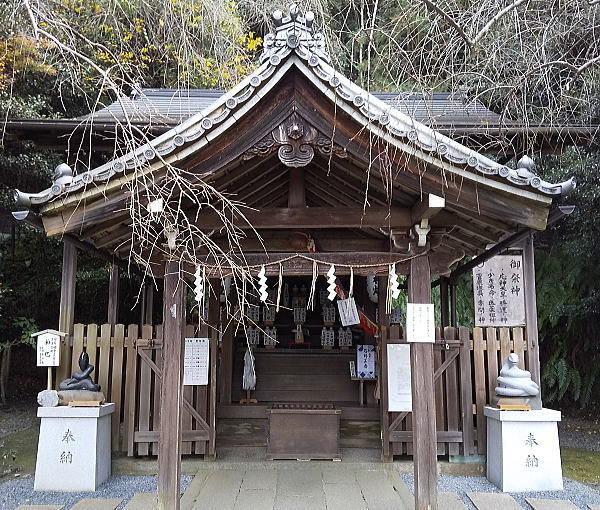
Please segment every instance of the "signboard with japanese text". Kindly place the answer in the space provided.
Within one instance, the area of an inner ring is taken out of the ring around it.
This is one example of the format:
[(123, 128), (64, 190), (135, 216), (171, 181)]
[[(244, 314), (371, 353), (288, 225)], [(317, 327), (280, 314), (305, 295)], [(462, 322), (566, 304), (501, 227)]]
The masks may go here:
[(340, 316), (340, 321), (344, 327), (352, 325), (360, 324), (360, 320), (354, 298), (350, 297), (350, 298), (343, 300), (338, 300), (337, 303)]
[(523, 283), (523, 264), (521, 255), (500, 255), (491, 258), (487, 261), (473, 269), (473, 279), (475, 322), (476, 326), (504, 327), (525, 325), (525, 305)]
[(209, 338), (185, 338), (184, 365), (184, 385), (208, 385), (209, 356)]
[(376, 371), (375, 364), (376, 354), (374, 345), (357, 345), (357, 358), (356, 369), (358, 378), (365, 379), (372, 379), (376, 377)]
[(410, 343), (435, 343), (435, 327), (434, 304), (425, 304), (407, 303), (406, 324), (406, 340)]
[(37, 336), (37, 367), (48, 367), (59, 366), (60, 341), (61, 337), (57, 334), (49, 332), (45, 332)]
[(388, 411), (393, 412), (412, 412), (412, 399), (411, 376), (410, 353), (410, 345), (406, 344), (387, 344), (387, 351), (388, 373)]

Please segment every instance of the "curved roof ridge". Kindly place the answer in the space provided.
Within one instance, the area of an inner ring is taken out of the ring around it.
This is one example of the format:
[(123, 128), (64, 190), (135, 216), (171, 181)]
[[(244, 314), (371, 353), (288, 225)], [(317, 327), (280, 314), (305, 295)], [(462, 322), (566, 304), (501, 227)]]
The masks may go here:
[[(150, 163), (159, 167), (173, 151), (192, 141), (196, 151), (230, 126), (264, 96), (294, 62), (310, 79), (316, 79), (337, 97), (353, 108), (355, 118), (364, 124), (370, 124), (405, 145), (411, 145), (455, 165), (464, 165), (484, 176), (499, 176), (518, 186), (528, 186), (546, 195), (559, 195), (572, 189), (576, 185), (575, 178), (556, 184), (545, 181), (532, 172), (533, 162), (530, 158), (522, 158), (517, 166), (525, 160), (525, 165), (514, 170), (492, 160), (438, 132), (388, 104), (354, 83), (331, 67), (323, 36), (312, 32), (313, 15), (309, 10), (304, 17), (300, 16), (296, 6), (292, 5), (288, 16), (284, 17), (280, 10), (273, 13), (277, 31), (266, 36), (259, 67), (252, 73), (202, 111), (193, 115), (168, 131), (133, 150), (94, 169), (74, 176), (65, 170), (66, 165), (59, 165), (54, 184), (48, 189), (38, 193), (24, 193), (18, 190), (14, 192), (17, 202), (24, 206), (41, 205), (59, 196), (72, 193), (96, 182), (106, 182), (116, 174), (124, 174), (127, 170)], [(298, 57), (299, 61), (287, 58), (291, 55)], [(197, 143), (201, 138), (206, 143)]]

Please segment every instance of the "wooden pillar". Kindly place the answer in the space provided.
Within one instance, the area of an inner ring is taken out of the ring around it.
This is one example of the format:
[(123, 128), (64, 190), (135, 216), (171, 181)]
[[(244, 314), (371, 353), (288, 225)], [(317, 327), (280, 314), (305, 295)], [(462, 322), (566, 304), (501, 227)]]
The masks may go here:
[(533, 233), (531, 231), (529, 235), (524, 241), (523, 248), (523, 271), (525, 300), (526, 330), (528, 349), (527, 353), (528, 359), (528, 368), (532, 376), (532, 380), (536, 382), (541, 387), (540, 378), (539, 344), (536, 294), (535, 273), (535, 267), (533, 237)]
[(76, 284), (77, 258), (77, 249), (73, 243), (66, 239), (63, 241), (63, 255), (60, 304), (59, 321), (59, 331), (66, 333), (68, 336), (61, 339), (60, 358), (60, 364), (56, 372), (56, 387), (59, 382), (70, 376), (71, 364), (71, 355), (68, 341), (72, 339), (74, 323), (74, 315)]
[(442, 327), (446, 327), (450, 325), (449, 308), (449, 286), (447, 277), (440, 277), (440, 291), (441, 319), (441, 323)]
[(457, 284), (451, 284), (449, 288), (450, 292), (450, 325), (453, 327), (457, 327)]
[(145, 324), (152, 325), (153, 323), (154, 292), (154, 283), (150, 280), (145, 280), (143, 284), (141, 299), (140, 318), (140, 326)]
[(383, 328), (389, 327), (389, 315), (386, 308), (388, 277), (378, 277), (378, 307), (379, 325), (380, 329), (378, 343), (380, 368), (379, 372), (380, 412), (380, 421), (382, 444), (381, 458), (383, 462), (393, 462), (393, 452), (390, 451), (389, 432), (390, 418), (387, 403), (387, 330), (384, 332)]
[(186, 287), (180, 279), (179, 263), (175, 261), (168, 261), (165, 268), (163, 307), (162, 375), (161, 380), (161, 403), (159, 433), (158, 472), (158, 510), (180, 510), (180, 481), (181, 459), (181, 424), (183, 385), (183, 352), (186, 318)]
[(220, 321), (220, 305), (221, 283), (220, 278), (210, 279), (210, 285), (211, 289), (209, 299), (208, 318), (210, 341), (210, 377), (209, 400), (209, 416), (208, 423), (210, 431), (210, 438), (208, 444), (207, 453), (205, 457), (216, 458), (216, 409), (218, 385), (218, 341)]
[(114, 326), (118, 321), (119, 295), (119, 267), (115, 264), (110, 264), (109, 269), (109, 280), (108, 303), (108, 323)]
[(223, 330), (221, 344), (221, 360), (219, 370), (219, 401), (223, 404), (231, 404), (232, 400), (232, 386), (234, 347), (234, 336), (237, 324), (233, 317), (238, 299), (237, 290), (232, 289), (229, 299), (229, 308), (224, 308), (223, 313), (222, 326)]
[[(411, 351), (412, 399), (413, 410), (412, 415), (413, 437), (413, 456), (415, 487), (415, 510), (437, 510), (437, 441), (435, 399), (433, 378), (434, 368), (433, 343), (411, 343)], [(412, 303), (431, 303), (430, 265), (427, 255), (411, 259), (408, 292), (408, 301)]]

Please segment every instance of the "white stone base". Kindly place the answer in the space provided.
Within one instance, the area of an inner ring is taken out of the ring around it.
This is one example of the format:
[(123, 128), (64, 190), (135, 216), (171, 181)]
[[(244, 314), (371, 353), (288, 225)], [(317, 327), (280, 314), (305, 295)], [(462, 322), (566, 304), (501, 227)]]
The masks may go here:
[(483, 412), (487, 418), (487, 479), (504, 492), (515, 492), (557, 490), (563, 490), (563, 483), (557, 424), (561, 419), (561, 412), (547, 409), (526, 411), (504, 411), (486, 406)]
[(111, 474), (111, 415), (115, 408), (113, 402), (96, 407), (73, 407), (63, 406), (38, 408), (38, 415), (41, 419), (34, 487), (35, 491), (95, 491)]

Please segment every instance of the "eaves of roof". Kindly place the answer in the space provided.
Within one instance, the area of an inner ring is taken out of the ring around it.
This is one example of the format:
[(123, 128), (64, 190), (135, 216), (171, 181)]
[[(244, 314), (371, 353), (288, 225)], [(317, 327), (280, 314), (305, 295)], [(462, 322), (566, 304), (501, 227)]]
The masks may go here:
[[(367, 129), (408, 154), (446, 171), (483, 185), (544, 203), (549, 203), (548, 195), (557, 195), (574, 186), (574, 179), (557, 184), (544, 181), (528, 168), (510, 169), (474, 151), (416, 120), (361, 88), (337, 72), (330, 66), (321, 40), (304, 26), (294, 22), (288, 32), (278, 29), (277, 35), (265, 40), (265, 49), (261, 58), (262, 64), (249, 76), (228, 92), (217, 98), (212, 104), (175, 127), (126, 154), (90, 171), (73, 176), (63, 175), (52, 187), (37, 194), (27, 194), (16, 191), (17, 199), (26, 206), (46, 204), (45, 210), (61, 207), (72, 200), (64, 199), (55, 205), (47, 203), (60, 196), (64, 197), (95, 183), (107, 182), (127, 172), (126, 180), (132, 176), (127, 170), (142, 167), (144, 173), (154, 171), (169, 164), (175, 164), (204, 146), (230, 128), (265, 96), (293, 66), (303, 74), (326, 96)], [(124, 178), (118, 178), (114, 184), (120, 186)]]

